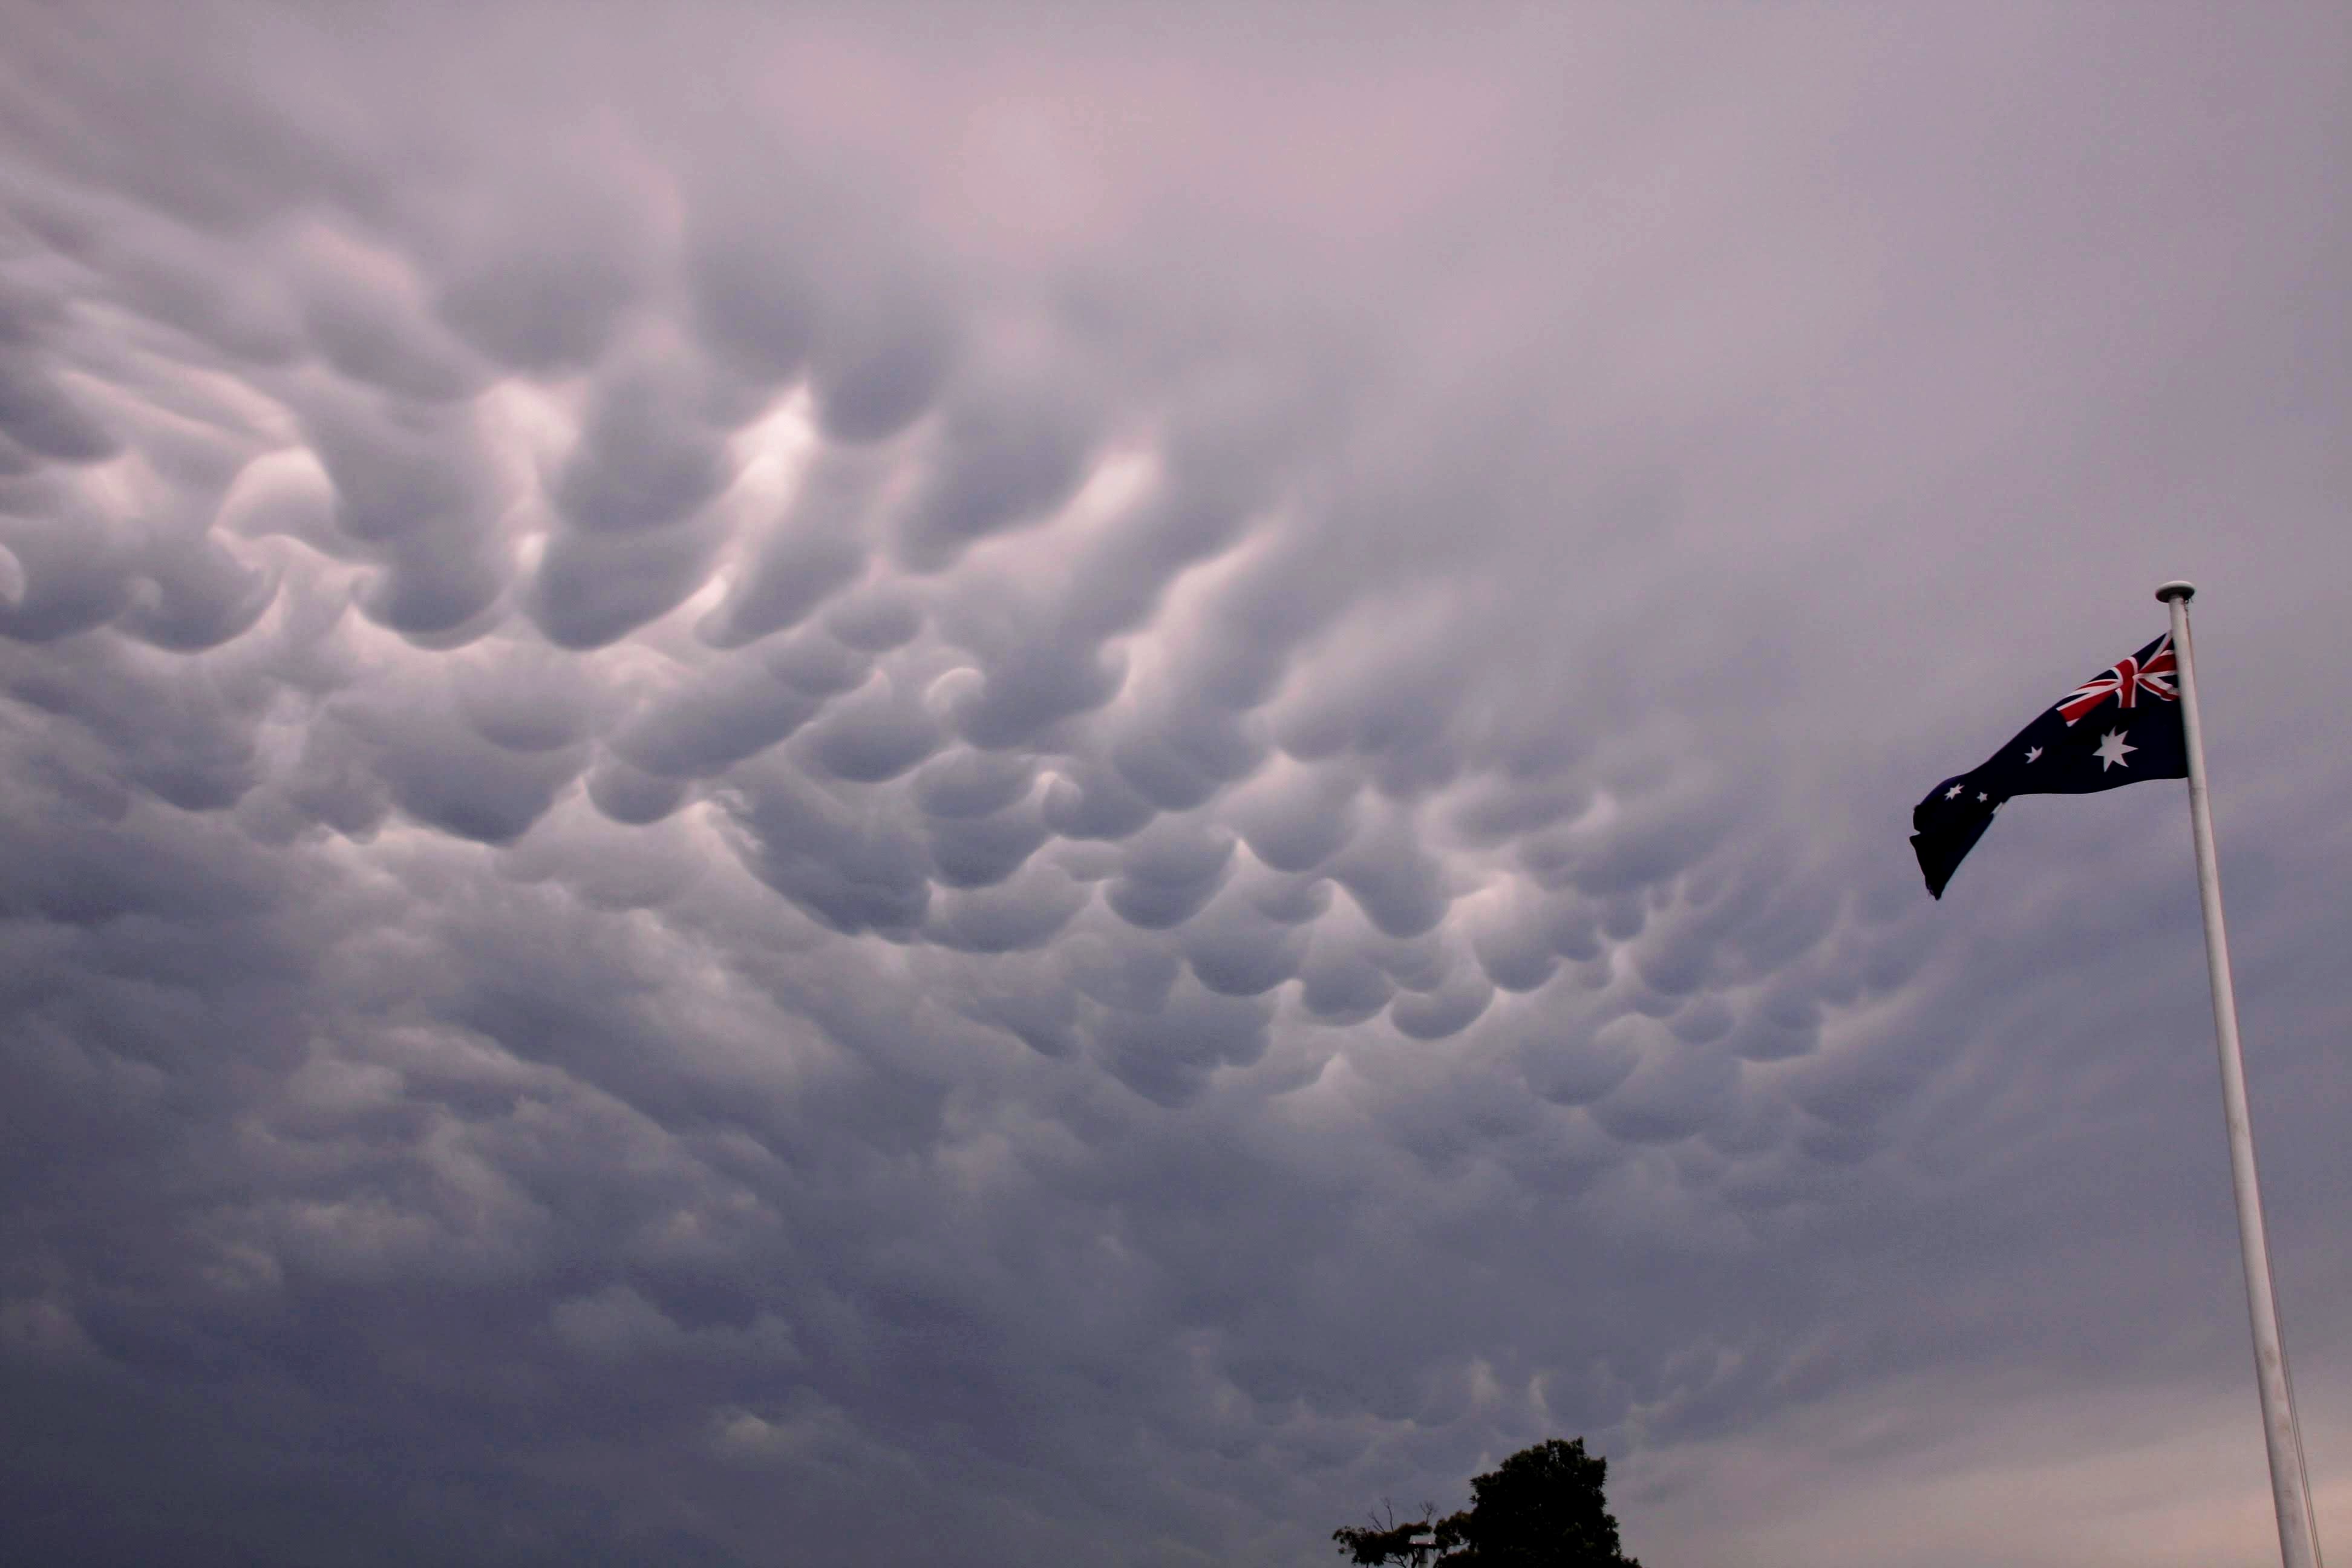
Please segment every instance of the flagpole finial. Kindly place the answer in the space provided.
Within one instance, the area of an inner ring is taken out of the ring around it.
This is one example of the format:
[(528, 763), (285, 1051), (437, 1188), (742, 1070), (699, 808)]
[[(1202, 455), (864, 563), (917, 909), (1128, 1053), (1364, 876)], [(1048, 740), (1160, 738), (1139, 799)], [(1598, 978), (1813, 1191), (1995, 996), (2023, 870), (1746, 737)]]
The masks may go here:
[(2155, 591), (2155, 597), (2160, 602), (2169, 603), (2176, 600), (2186, 601), (2191, 598), (2196, 591), (2195, 584), (2186, 580), (2172, 580), (2162, 584)]

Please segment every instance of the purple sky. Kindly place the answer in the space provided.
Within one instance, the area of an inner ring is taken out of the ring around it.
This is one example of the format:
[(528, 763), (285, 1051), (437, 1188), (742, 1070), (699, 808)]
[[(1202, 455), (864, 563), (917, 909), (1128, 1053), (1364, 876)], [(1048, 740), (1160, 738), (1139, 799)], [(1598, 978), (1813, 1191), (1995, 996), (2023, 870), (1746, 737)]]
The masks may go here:
[(2278, 1268), (2324, 1536), (2352, 1551), (2352, 1268), (2346, 707), (2329, 663), (2352, 572), (2352, 18), (2328, 5), (940, 7), (0, 5), (0, 1558), (49, 1564), (1308, 1565), (1379, 1500), (1459, 1507), (1469, 1474), (1554, 1434), (1603, 1452), (1627, 1548), (1655, 1568), (2207, 1568), (2273, 1560), (2180, 787), (2019, 801), (1934, 905), (1905, 844), (1912, 801), (2163, 624), (2154, 584), (2194, 576), (2216, 804)]

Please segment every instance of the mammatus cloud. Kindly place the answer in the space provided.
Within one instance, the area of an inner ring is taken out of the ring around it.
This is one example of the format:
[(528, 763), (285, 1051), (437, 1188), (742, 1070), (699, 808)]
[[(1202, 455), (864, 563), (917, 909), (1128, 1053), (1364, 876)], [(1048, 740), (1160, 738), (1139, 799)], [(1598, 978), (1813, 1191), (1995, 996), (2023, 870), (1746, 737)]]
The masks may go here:
[[(1929, 908), (1902, 852), (1909, 799), (2060, 679), (2138, 639), (2137, 595), (2186, 564), (2215, 582), (2210, 686), (2242, 818), (2226, 821), (2283, 1258), (2315, 1405), (2342, 1378), (2333, 1036), (2334, 746), (2321, 593), (2340, 546), (2344, 224), (2329, 192), (2348, 40), (2322, 20), (2268, 18), (2217, 43), (2182, 18), (1420, 17), (1152, 29), (1037, 16), (751, 18), (706, 9), (591, 38), (568, 14), (519, 5), (466, 19), (16, 11), (0, 97), (0, 977), (9, 1102), (0, 1354), (16, 1411), (0, 1540), (42, 1562), (1307, 1563), (1370, 1500), (1437, 1496), (1523, 1442), (1581, 1431), (1613, 1459), (1629, 1548), (1653, 1560), (1883, 1561), (1902, 1498), (1947, 1560), (2189, 1562), (2262, 1544), (2180, 1524), (2256, 1499), (2176, 802), (2116, 796), (2009, 823), (1951, 909)], [(2101, 1516), (2017, 1486), (2004, 1453), (2084, 1478)], [(2343, 1472), (2322, 1415), (2312, 1441), (2323, 1504)]]

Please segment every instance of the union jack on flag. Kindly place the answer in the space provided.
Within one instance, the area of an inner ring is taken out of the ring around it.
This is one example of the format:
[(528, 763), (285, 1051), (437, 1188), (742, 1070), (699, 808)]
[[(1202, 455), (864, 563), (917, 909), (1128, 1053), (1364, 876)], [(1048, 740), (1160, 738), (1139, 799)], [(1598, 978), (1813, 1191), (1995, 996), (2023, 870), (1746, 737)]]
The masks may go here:
[(2120, 709), (2135, 709), (2140, 692), (2167, 702), (2178, 700), (2174, 680), (2177, 666), (2169, 632), (2144, 655), (2126, 657), (2099, 677), (2083, 685), (2055, 704), (2069, 727), (2113, 696)]

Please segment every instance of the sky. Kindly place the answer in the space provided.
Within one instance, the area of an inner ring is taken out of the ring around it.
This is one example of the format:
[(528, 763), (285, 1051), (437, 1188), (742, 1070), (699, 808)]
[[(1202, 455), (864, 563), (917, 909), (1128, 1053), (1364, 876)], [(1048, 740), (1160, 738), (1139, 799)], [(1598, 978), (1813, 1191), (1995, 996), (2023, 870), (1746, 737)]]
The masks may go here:
[(2252, 1568), (2273, 1553), (2182, 788), (2018, 800), (1935, 903), (1906, 845), (1913, 802), (2164, 625), (2158, 583), (2196, 579), (2199, 669), (2273, 1252), (2324, 1539), (2352, 1552), (2352, 1268), (2346, 707), (2327, 665), (2351, 568), (2352, 14), (2324, 5), (967, 6), (44, 5), (0, 5), (0, 1558), (52, 1564), (1305, 1567), (1372, 1508), (1462, 1507), (1469, 1476), (1554, 1435), (1602, 1453), (1627, 1550), (1654, 1568)]

